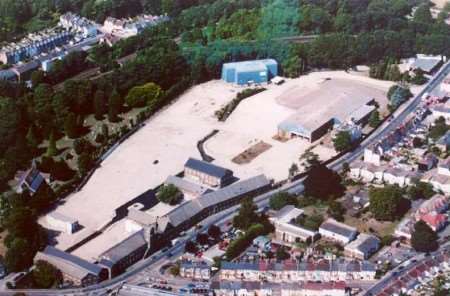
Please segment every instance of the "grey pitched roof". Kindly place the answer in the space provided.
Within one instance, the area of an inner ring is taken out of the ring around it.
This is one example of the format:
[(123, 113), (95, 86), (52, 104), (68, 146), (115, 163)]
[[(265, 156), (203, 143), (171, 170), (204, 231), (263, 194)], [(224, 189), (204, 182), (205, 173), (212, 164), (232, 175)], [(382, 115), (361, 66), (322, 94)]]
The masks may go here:
[(177, 226), (197, 214), (204, 209), (208, 207), (233, 198), (239, 196), (241, 196), (248, 193), (266, 186), (270, 184), (270, 182), (265, 175), (260, 175), (241, 181), (240, 181), (220, 189), (216, 191), (205, 194), (193, 200), (187, 201), (167, 214), (169, 221), (173, 226)]
[(47, 261), (62, 271), (62, 272), (80, 280), (89, 274), (99, 276), (102, 269), (100, 266), (93, 264), (78, 257), (55, 248), (51, 246), (47, 246), (42, 252), (38, 252), (34, 260), (36, 261), (41, 260)]
[(360, 234), (356, 240), (348, 244), (345, 248), (351, 250), (355, 249), (360, 251), (364, 254), (366, 254), (377, 246), (379, 246), (380, 240), (376, 237), (375, 236), (362, 233), (363, 234)]
[(320, 229), (329, 230), (327, 231), (333, 232), (346, 237), (350, 237), (356, 233), (357, 231), (356, 229), (352, 227), (342, 223), (338, 222), (335, 220), (330, 218), (325, 221), (320, 227)]
[(197, 195), (201, 195), (209, 191), (211, 191), (210, 189), (204, 186), (194, 183), (182, 178), (175, 176), (170, 176), (166, 179), (165, 183), (167, 184), (171, 184), (175, 186), (182, 191)]
[(113, 263), (115, 263), (119, 261), (138, 249), (146, 245), (147, 243), (144, 237), (143, 231), (142, 230), (133, 234), (126, 239), (120, 242), (108, 250), (103, 253), (103, 254), (99, 256), (103, 259), (107, 259)]
[(185, 167), (198, 171), (199, 171), (208, 175), (213, 176), (218, 178), (222, 178), (228, 175), (231, 175), (232, 173), (231, 171), (221, 167), (212, 164), (207, 162), (192, 158), (189, 158), (187, 162), (185, 163)]
[(426, 72), (430, 72), (431, 71), (440, 63), (441, 63), (441, 60), (436, 58), (417, 58), (413, 64), (412, 67), (414, 69), (420, 69)]

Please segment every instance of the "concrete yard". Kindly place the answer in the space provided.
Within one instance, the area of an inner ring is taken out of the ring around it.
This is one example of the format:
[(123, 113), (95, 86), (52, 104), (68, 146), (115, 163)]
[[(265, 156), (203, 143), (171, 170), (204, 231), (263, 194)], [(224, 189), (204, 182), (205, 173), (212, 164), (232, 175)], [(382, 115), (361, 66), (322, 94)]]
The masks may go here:
[[(289, 79), (282, 85), (268, 85), (268, 90), (242, 101), (225, 122), (219, 122), (213, 113), (234, 98), (244, 88), (231, 85), (221, 81), (212, 81), (193, 87), (182, 95), (172, 104), (161, 111), (150, 119), (143, 128), (118, 147), (102, 164), (82, 190), (69, 196), (57, 210), (61, 214), (78, 219), (79, 223), (83, 228), (73, 235), (61, 234), (56, 237), (57, 247), (66, 249), (108, 223), (115, 214), (115, 209), (149, 189), (161, 184), (168, 176), (182, 171), (184, 164), (189, 157), (201, 158), (195, 144), (215, 128), (220, 132), (205, 143), (205, 151), (215, 159), (214, 163), (233, 170), (237, 178), (247, 178), (262, 173), (278, 181), (287, 177), (289, 166), (294, 162), (298, 162), (299, 157), (312, 143), (296, 138), (284, 143), (273, 139), (277, 132), (277, 125), (287, 117), (297, 112), (297, 109), (279, 102), (284, 93), (295, 87), (299, 93), (307, 94), (307, 89), (327, 78), (343, 80), (352, 84), (363, 85), (372, 91), (386, 92), (392, 83), (349, 74), (342, 71), (314, 73), (297, 79)], [(249, 162), (241, 165), (232, 162), (233, 158), (260, 141), (273, 146)], [(313, 151), (319, 154), (320, 159), (328, 159), (335, 151), (322, 145), (317, 145)], [(151, 212), (157, 211), (160, 215), (171, 209), (158, 204)], [(330, 97), (323, 100), (323, 104), (327, 104), (327, 100), (334, 100), (332, 90), (326, 90)], [(86, 252), (83, 257), (96, 257)], [(377, 99), (381, 106), (387, 102)], [(87, 249), (87, 244), (78, 250)], [(41, 219), (41, 224), (45, 225), (45, 219)], [(316, 99), (311, 96), (310, 101)]]

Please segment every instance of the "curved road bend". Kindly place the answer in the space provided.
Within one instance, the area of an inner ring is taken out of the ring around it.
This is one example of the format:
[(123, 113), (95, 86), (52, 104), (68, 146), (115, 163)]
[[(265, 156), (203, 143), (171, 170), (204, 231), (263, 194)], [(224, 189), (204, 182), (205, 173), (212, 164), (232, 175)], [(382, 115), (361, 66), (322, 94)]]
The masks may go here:
[[(132, 266), (124, 273), (113, 279), (91, 286), (83, 288), (73, 289), (54, 290), (32, 289), (1, 291), (0, 295), (12, 295), (18, 292), (22, 292), (28, 295), (42, 296), (51, 295), (105, 295), (110, 291), (119, 287), (129, 278), (134, 276), (140, 272), (161, 260), (169, 252), (175, 255), (183, 252), (183, 244), (186, 240), (194, 238), (195, 232), (168, 250), (164, 253), (158, 252)], [(342, 157), (328, 166), (337, 171), (345, 162), (350, 163), (363, 154), (364, 149), (380, 140), (401, 125), (408, 115), (413, 112), (419, 105), (424, 94), (433, 90), (445, 77), (450, 71), (450, 62), (447, 62), (436, 75), (432, 77), (424, 89), (411, 100), (407, 102), (407, 107), (403, 109), (396, 115), (394, 119), (385, 123), (379, 130), (363, 141), (358, 148)], [(220, 224), (228, 220), (236, 214), (238, 210), (238, 205), (225, 211), (205, 219), (202, 224), (205, 228), (213, 224)], [(269, 197), (278, 192), (283, 191), (287, 191), (298, 186), (302, 183), (302, 179), (285, 185), (279, 188), (254, 198), (256, 204), (260, 207), (267, 205)]]

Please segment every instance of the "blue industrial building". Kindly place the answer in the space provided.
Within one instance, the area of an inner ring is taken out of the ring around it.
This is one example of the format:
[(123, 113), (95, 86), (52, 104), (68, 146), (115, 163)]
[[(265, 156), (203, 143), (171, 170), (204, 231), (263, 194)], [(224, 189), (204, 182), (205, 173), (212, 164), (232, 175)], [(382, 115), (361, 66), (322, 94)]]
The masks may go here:
[(248, 61), (229, 63), (224, 64), (222, 70), (222, 80), (231, 83), (235, 83), (239, 85), (243, 85), (249, 83), (264, 83), (269, 81), (278, 74), (278, 65), (276, 61), (272, 59), (267, 59), (263, 60), (258, 60)]

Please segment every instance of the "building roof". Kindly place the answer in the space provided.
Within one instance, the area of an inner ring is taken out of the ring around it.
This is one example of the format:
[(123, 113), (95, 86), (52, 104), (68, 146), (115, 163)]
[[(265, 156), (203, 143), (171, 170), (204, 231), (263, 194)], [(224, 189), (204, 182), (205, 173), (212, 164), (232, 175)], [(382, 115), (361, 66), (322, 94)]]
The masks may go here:
[(237, 182), (225, 187), (203, 195), (195, 199), (186, 202), (174, 209), (166, 215), (168, 218), (171, 225), (176, 226), (188, 220), (205, 208), (245, 194), (261, 188), (270, 185), (270, 181), (263, 174), (241, 181)]
[(331, 218), (330, 218), (323, 222), (319, 229), (321, 229), (329, 231), (340, 235), (345, 237), (350, 238), (357, 233), (357, 229), (353, 227), (347, 225), (343, 223), (337, 221)]
[(414, 69), (420, 69), (426, 72), (430, 72), (437, 66), (441, 63), (441, 59), (440, 57), (430, 58), (432, 57), (422, 58), (418, 57), (411, 66)]
[(358, 122), (360, 121), (367, 116), (373, 111), (377, 108), (373, 105), (369, 105), (365, 104), (350, 113), (349, 118), (356, 122)]
[(345, 249), (351, 251), (359, 251), (364, 254), (367, 254), (375, 248), (380, 245), (380, 240), (376, 237), (372, 235), (362, 233), (361, 232), (356, 239), (345, 246)]
[(42, 252), (38, 252), (34, 260), (35, 261), (42, 260), (46, 261), (50, 263), (59, 269), (64, 273), (74, 278), (81, 280), (89, 274), (99, 276), (102, 269), (100, 266), (93, 264), (78, 257), (55, 248), (51, 246), (47, 246)]
[(437, 211), (437, 212), (441, 212), (442, 211), (448, 207), (448, 200), (446, 196), (439, 194), (435, 194), (435, 195), (430, 198), (430, 199), (425, 201), (421, 204), (417, 210), (418, 215), (419, 214), (426, 214)]
[(74, 218), (70, 217), (67, 216), (58, 212), (52, 212), (47, 215), (47, 216), (53, 218), (53, 219), (69, 223), (73, 224), (78, 222), (78, 220)]
[(173, 185), (183, 192), (187, 192), (196, 196), (199, 196), (211, 190), (207, 187), (191, 182), (188, 180), (175, 176), (170, 176), (166, 179), (165, 184), (171, 184)]
[(262, 60), (243, 61), (239, 62), (226, 63), (222, 66), (225, 68), (233, 68), (238, 72), (257, 72), (266, 71), (268, 66), (271, 65), (277, 65), (277, 62), (273, 59), (264, 59)]
[(126, 239), (112, 247), (99, 256), (103, 259), (109, 260), (110, 262), (115, 263), (119, 261), (127, 256), (131, 253), (148, 244), (147, 243), (144, 237), (143, 229), (133, 234)]
[(284, 223), (288, 223), (292, 221), (292, 219), (294, 219), (303, 214), (305, 212), (301, 209), (299, 209), (292, 205), (286, 205), (275, 214), (272, 219), (276, 220), (277, 222)]
[(439, 226), (447, 222), (447, 216), (443, 214), (435, 214), (427, 213), (429, 214), (424, 214), (420, 216), (420, 219), (429, 225), (434, 228), (439, 228)]
[(29, 188), (32, 192), (36, 192), (42, 184), (44, 182), (44, 178), (40, 172), (35, 168), (33, 167), (28, 170), (24, 172), (20, 179), (18, 183), (18, 186), (22, 186), (22, 184), (26, 183)]
[(189, 158), (187, 162), (185, 163), (185, 167), (198, 171), (199, 171), (208, 175), (213, 176), (218, 178), (222, 178), (226, 176), (230, 175), (233, 173), (231, 171), (216, 165), (200, 160), (192, 158)]

